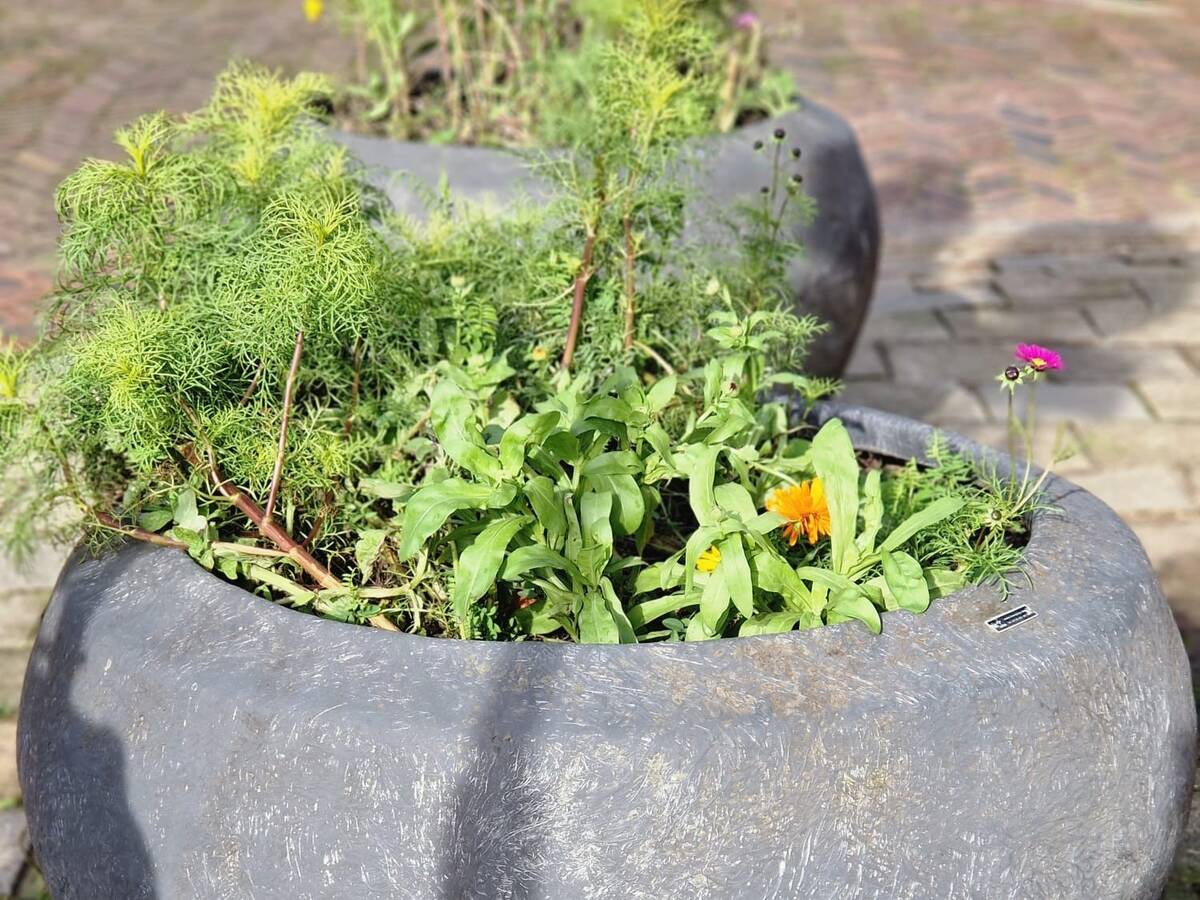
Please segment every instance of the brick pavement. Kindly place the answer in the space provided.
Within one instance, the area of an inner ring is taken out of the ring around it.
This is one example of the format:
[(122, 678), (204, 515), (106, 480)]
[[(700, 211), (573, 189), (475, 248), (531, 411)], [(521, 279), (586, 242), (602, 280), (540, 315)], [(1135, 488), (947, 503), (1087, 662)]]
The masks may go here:
[[(857, 128), (881, 195), (887, 245), (877, 298), (848, 376), (847, 397), (927, 419), (999, 446), (1003, 441), (1001, 395), (991, 379), (1018, 340), (1034, 340), (1063, 350), (1070, 368), (1045, 386), (1039, 406), (1044, 424), (1062, 420), (1081, 449), (1061, 470), (1109, 502), (1132, 523), (1156, 565), (1195, 662), (1200, 663), (1200, 363), (1200, 0), (861, 0), (851, 5), (802, 0), (763, 0), (764, 18), (775, 34), (775, 56), (792, 69), (806, 93), (844, 113)], [(349, 49), (328, 30), (305, 25), (298, 1), (174, 0), (45, 0), (37, 4), (0, 4), (0, 329), (30, 333), (35, 301), (50, 281), (54, 241), (53, 186), (82, 156), (110, 153), (110, 131), (143, 110), (192, 108), (205, 98), (212, 77), (230, 56), (339, 71)], [(50, 554), (19, 579), (0, 567), (0, 807), (14, 795), (11, 715), (31, 634), (58, 561)], [(1200, 897), (1200, 826), (1169, 896)], [(0, 811), (0, 880), (9, 869), (3, 834), (20, 834), (11, 817)]]

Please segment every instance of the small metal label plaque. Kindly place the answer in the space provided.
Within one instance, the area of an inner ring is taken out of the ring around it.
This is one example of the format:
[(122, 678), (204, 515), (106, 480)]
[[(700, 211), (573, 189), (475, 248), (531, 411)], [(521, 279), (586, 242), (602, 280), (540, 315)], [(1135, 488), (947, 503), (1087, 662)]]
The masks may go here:
[(998, 634), (1036, 617), (1038, 613), (1024, 604), (986, 620), (986, 625)]

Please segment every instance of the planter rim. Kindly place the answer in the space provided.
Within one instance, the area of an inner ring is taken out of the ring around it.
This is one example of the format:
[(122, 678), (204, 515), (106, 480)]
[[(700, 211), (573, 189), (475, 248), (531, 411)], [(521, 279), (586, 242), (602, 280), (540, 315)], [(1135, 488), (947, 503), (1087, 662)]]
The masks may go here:
[[(139, 545), (129, 540), (117, 552), (138, 550), (150, 554), (177, 554), (187, 560), (193, 577), (211, 589), (235, 593), (252, 605), (252, 613), (268, 628), (284, 628), (299, 615), (324, 627), (354, 629), (364, 641), (380, 641), (379, 646), (399, 646), (391, 642), (417, 641), (457, 655), (474, 654), (486, 647), (503, 647), (513, 654), (563, 654), (568, 658), (595, 654), (650, 653), (680, 653), (680, 646), (698, 656), (735, 641), (793, 642), (817, 635), (842, 634), (865, 627), (860, 622), (850, 621), (776, 634), (725, 637), (701, 642), (652, 642), (628, 644), (588, 644), (573, 642), (515, 641), (484, 641), (389, 632), (323, 617), (282, 606), (223, 579), (187, 558), (183, 549)], [(1047, 558), (1063, 504), (1071, 505), (1071, 494), (1087, 494), (1082, 489), (1052, 474), (1043, 489), (1052, 500), (1051, 508), (1035, 510), (1031, 518), (1029, 540), (1024, 548), (1020, 572), (1029, 569), (1038, 558)], [(855, 449), (895, 455), (893, 451), (879, 445), (887, 441), (865, 439), (857, 432), (857, 423), (866, 415), (877, 425), (913, 427), (915, 420), (871, 408), (828, 401), (815, 407), (808, 419), (818, 426), (832, 418), (840, 418), (851, 432)], [(957, 434), (918, 422), (927, 435), (941, 434), (953, 450), (995, 466), (1001, 474), (1011, 469), (1013, 462), (1004, 454)], [(993, 583), (970, 584), (935, 601), (930, 606), (998, 601), (1001, 590)], [(890, 618), (903, 615), (918, 621), (925, 615), (898, 610), (882, 614), (885, 631)], [(83, 551), (78, 551), (69, 566), (81, 558)], [(1109, 516), (1115, 519), (1117, 515), (1106, 508)]]

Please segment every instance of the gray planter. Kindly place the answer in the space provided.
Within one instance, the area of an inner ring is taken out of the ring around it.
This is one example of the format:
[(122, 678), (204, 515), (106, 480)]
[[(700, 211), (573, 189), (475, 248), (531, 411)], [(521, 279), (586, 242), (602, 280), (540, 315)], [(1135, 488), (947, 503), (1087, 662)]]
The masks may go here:
[[(787, 131), (785, 147), (800, 146), (804, 154), (799, 164), (787, 168), (803, 172), (806, 190), (817, 201), (818, 215), (812, 225), (798, 229), (796, 236), (807, 249), (803, 257), (793, 263), (789, 276), (798, 310), (815, 314), (832, 326), (816, 343), (807, 369), (815, 374), (840, 375), (846, 365), (870, 303), (879, 262), (880, 224), (874, 190), (851, 126), (834, 112), (805, 99), (798, 110), (704, 142), (689, 219), (695, 232), (703, 233), (714, 208), (726, 210), (733, 204), (755, 199), (769, 172), (769, 163), (752, 149), (753, 141), (762, 139), (771, 147), (771, 135), (777, 127)], [(485, 148), (407, 143), (349, 134), (336, 136), (372, 169), (398, 209), (419, 216), (425, 208), (421, 186), (436, 187), (444, 174), (455, 195), (499, 207), (519, 195), (544, 198), (547, 188), (529, 175), (524, 161), (508, 152)], [(709, 229), (712, 240), (729, 241), (727, 232)], [(411, 179), (389, 177), (398, 172), (406, 173)]]
[[(1061, 512), (1037, 518), (1028, 552), (1032, 584), (1003, 601), (993, 588), (975, 587), (938, 602), (925, 615), (888, 614), (880, 637), (854, 623), (788, 635), (636, 647), (467, 643), (397, 635), (325, 621), (274, 606), (202, 571), (180, 553), (140, 546), (66, 566), (43, 624), (25, 686), (19, 733), (20, 774), (34, 848), (55, 900), (142, 898), (821, 898), (1154, 898), (1162, 887), (1187, 813), (1196, 727), (1189, 671), (1178, 633), (1139, 542), (1105, 505), (1079, 488), (1055, 478), (1049, 489)], [(840, 410), (859, 446), (898, 456), (922, 454), (930, 428), (873, 410)], [(1038, 616), (999, 634), (985, 620), (1026, 603)]]

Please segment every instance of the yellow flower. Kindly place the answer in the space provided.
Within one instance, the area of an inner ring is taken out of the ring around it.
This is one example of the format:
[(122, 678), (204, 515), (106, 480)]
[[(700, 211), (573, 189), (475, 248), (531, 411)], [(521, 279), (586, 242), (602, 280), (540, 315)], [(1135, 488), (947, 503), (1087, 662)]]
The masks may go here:
[(535, 362), (540, 362), (545, 361), (548, 357), (548, 350), (543, 346), (539, 345), (532, 349), (530, 355)]
[(310, 22), (315, 22), (322, 16), (324, 8), (324, 0), (304, 0), (304, 12), (306, 19)]
[(696, 569), (701, 572), (710, 573), (716, 570), (720, 562), (721, 556), (720, 552), (715, 546), (711, 546), (698, 557), (696, 565)]
[(777, 488), (766, 499), (766, 508), (781, 515), (789, 521), (782, 528), (789, 545), (794, 546), (803, 533), (810, 544), (815, 544), (821, 536), (829, 534), (831, 528), (829, 511), (821, 478), (815, 478), (800, 484)]

